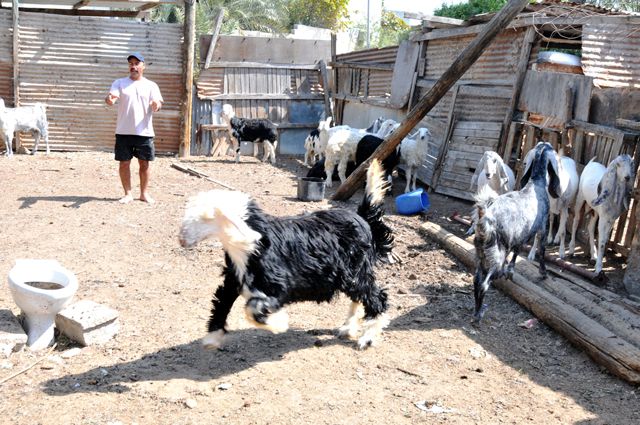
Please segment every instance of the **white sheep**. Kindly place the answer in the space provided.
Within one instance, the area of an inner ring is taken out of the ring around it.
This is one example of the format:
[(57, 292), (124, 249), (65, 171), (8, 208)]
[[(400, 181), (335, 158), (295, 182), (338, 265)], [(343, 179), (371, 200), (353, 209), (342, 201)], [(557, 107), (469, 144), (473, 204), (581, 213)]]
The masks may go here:
[[(628, 209), (635, 178), (635, 166), (631, 156), (624, 154), (617, 157), (606, 167), (592, 159), (584, 168), (580, 179), (579, 188), (575, 208), (575, 214), (572, 229), (572, 236), (569, 246), (569, 255), (573, 255), (575, 248), (575, 238), (583, 204), (586, 212), (594, 211), (588, 226), (590, 251), (591, 259), (596, 261), (595, 272), (601, 273), (604, 253), (614, 222), (624, 210)], [(598, 224), (598, 246), (595, 245), (595, 230), (596, 220)]]
[(35, 142), (32, 154), (36, 153), (39, 145), (40, 137), (44, 137), (46, 145), (46, 154), (50, 153), (48, 138), (48, 123), (46, 115), (46, 105), (41, 103), (37, 103), (32, 106), (23, 106), (15, 108), (6, 108), (4, 102), (0, 97), (0, 134), (4, 139), (6, 150), (6, 155), (10, 157), (13, 154), (11, 146), (15, 131), (30, 131), (34, 136)]
[(332, 187), (332, 177), (334, 169), (337, 163), (339, 177), (342, 184), (346, 179), (346, 172), (349, 161), (354, 162), (359, 141), (368, 133), (364, 130), (359, 129), (355, 129), (345, 126), (347, 128), (341, 128), (335, 127), (331, 129), (324, 153), (325, 157), (325, 172), (327, 176), (325, 182), (325, 186)]
[(406, 182), (405, 193), (409, 192), (411, 186), (412, 190), (416, 190), (417, 169), (425, 162), (428, 151), (428, 145), (432, 138), (430, 131), (425, 127), (419, 129), (417, 133), (412, 137), (407, 137), (402, 140), (400, 147), (400, 163), (406, 166), (405, 172), (406, 178)]
[[(554, 152), (558, 166), (559, 190), (557, 198), (549, 196), (549, 232), (547, 238), (547, 244), (555, 243), (559, 243), (559, 258), (565, 258), (565, 246), (566, 226), (569, 208), (574, 204), (579, 184), (579, 176), (577, 170), (575, 161), (572, 159), (563, 155), (561, 150), (560, 154)], [(537, 247), (538, 240), (536, 239), (529, 253), (528, 260), (534, 260)], [(556, 214), (560, 216), (560, 222), (554, 238), (553, 234), (553, 228)], [(524, 170), (526, 171), (530, 165), (531, 161), (525, 158)]]

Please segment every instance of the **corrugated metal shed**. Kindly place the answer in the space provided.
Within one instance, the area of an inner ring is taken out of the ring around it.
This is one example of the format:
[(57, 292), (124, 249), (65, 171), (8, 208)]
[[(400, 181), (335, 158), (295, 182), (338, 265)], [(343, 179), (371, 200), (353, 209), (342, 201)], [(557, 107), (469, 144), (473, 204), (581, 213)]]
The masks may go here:
[[(50, 125), (50, 142), (53, 149), (70, 150), (112, 150), (115, 125), (115, 109), (105, 106), (104, 98), (113, 80), (129, 75), (125, 56), (132, 51), (140, 51), (145, 55), (147, 68), (145, 76), (158, 84), (165, 100), (164, 108), (154, 115), (154, 126), (156, 133), (156, 148), (158, 152), (177, 152), (179, 143), (180, 115), (180, 101), (182, 97), (182, 26), (175, 24), (156, 24), (120, 19), (56, 15), (39, 13), (21, 12), (19, 22), (19, 82), (20, 104), (27, 105), (37, 102), (48, 104), (47, 112)], [(27, 136), (24, 141), (28, 148), (32, 141)]]
[(0, 97), (2, 97), (7, 105), (13, 105), (13, 61), (12, 57), (13, 45), (12, 11), (0, 9)]
[(640, 33), (637, 23), (633, 25), (621, 20), (620, 22), (587, 24), (583, 26), (582, 41), (582, 62), (584, 74), (594, 78), (594, 84), (601, 87), (619, 87), (640, 88)]

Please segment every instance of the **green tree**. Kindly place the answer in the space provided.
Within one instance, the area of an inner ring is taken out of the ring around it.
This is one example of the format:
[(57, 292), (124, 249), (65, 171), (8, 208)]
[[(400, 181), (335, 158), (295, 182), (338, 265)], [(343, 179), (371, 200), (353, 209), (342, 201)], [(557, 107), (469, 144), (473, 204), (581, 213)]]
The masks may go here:
[(288, 0), (287, 8), (289, 15), (289, 21), (288, 28), (291, 29), (296, 24), (301, 24), (315, 27), (326, 28), (337, 31), (346, 29), (349, 23), (348, 6), (350, 0)]
[[(288, 17), (286, 5), (286, 0), (199, 0), (196, 4), (196, 33), (199, 35), (213, 32), (216, 19), (221, 8), (225, 8), (225, 13), (221, 33), (227, 34), (237, 30), (250, 30), (279, 33), (287, 30)], [(184, 7), (173, 5), (164, 5), (152, 11), (151, 19), (155, 22), (184, 22)]]
[(383, 10), (380, 23), (380, 27), (377, 47), (384, 47), (394, 45), (399, 45), (403, 40), (407, 40), (411, 31), (411, 27), (403, 20), (393, 13), (387, 10)]
[(634, 12), (640, 12), (640, 0), (586, 0), (587, 3), (593, 4), (607, 8), (614, 9), (618, 9), (623, 11)]
[(461, 3), (452, 5), (444, 5), (440, 8), (434, 11), (434, 15), (437, 16), (447, 17), (465, 20), (474, 15), (499, 11), (507, 2), (507, 0), (469, 0), (465, 3)]

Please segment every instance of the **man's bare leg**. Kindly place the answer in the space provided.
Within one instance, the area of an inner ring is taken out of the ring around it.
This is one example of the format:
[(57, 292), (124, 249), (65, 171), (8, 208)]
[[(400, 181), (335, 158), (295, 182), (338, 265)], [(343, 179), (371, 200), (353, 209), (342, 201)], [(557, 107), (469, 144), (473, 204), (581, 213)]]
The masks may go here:
[(139, 172), (141, 191), (140, 200), (148, 203), (152, 204), (156, 201), (148, 194), (148, 187), (150, 174), (149, 165), (149, 161), (139, 159)]
[(121, 181), (125, 194), (119, 201), (120, 203), (125, 204), (131, 202), (133, 199), (131, 192), (131, 179), (130, 166), (131, 160), (127, 161), (119, 161), (119, 174)]

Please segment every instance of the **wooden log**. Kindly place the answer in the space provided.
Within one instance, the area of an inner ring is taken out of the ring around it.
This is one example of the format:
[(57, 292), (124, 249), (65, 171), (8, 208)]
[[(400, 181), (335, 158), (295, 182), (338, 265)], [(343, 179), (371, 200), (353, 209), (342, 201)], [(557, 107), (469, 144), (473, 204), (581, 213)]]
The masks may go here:
[[(13, 34), (12, 45), (13, 54), (12, 52), (13, 60), (13, 84), (14, 108), (17, 108), (20, 104), (20, 93), (19, 88), (20, 84), (19, 49), (20, 42), (19, 15), (19, 0), (12, 0), (12, 16)], [(20, 132), (15, 133), (15, 149), (17, 153), (21, 145), (21, 139)], [(11, 150), (11, 142), (9, 148)]]
[[(537, 268), (523, 260), (516, 266), (512, 282), (500, 279), (494, 281), (495, 286), (513, 298), (528, 309), (540, 319), (589, 355), (593, 360), (602, 365), (613, 374), (633, 384), (640, 384), (640, 349), (571, 305), (557, 298), (538, 285), (531, 282), (528, 277), (537, 276)], [(455, 236), (435, 223), (427, 222), (420, 227), (428, 236), (441, 244), (468, 267), (474, 267), (475, 257), (473, 245)]]
[(183, 53), (183, 69), (184, 73), (183, 84), (184, 93), (182, 98), (181, 117), (181, 130), (179, 150), (179, 157), (190, 157), (193, 91), (193, 68), (195, 53), (195, 0), (184, 0), (185, 13)]
[(337, 200), (348, 199), (361, 185), (370, 162), (375, 158), (382, 160), (388, 156), (398, 145), (401, 141), (438, 102), (464, 73), (471, 67), (500, 31), (528, 4), (528, 0), (510, 0), (492, 19), (481, 32), (460, 54), (429, 91), (407, 115), (405, 119), (397, 129), (388, 136), (385, 140), (367, 160), (359, 166), (337, 190), (332, 199)]

